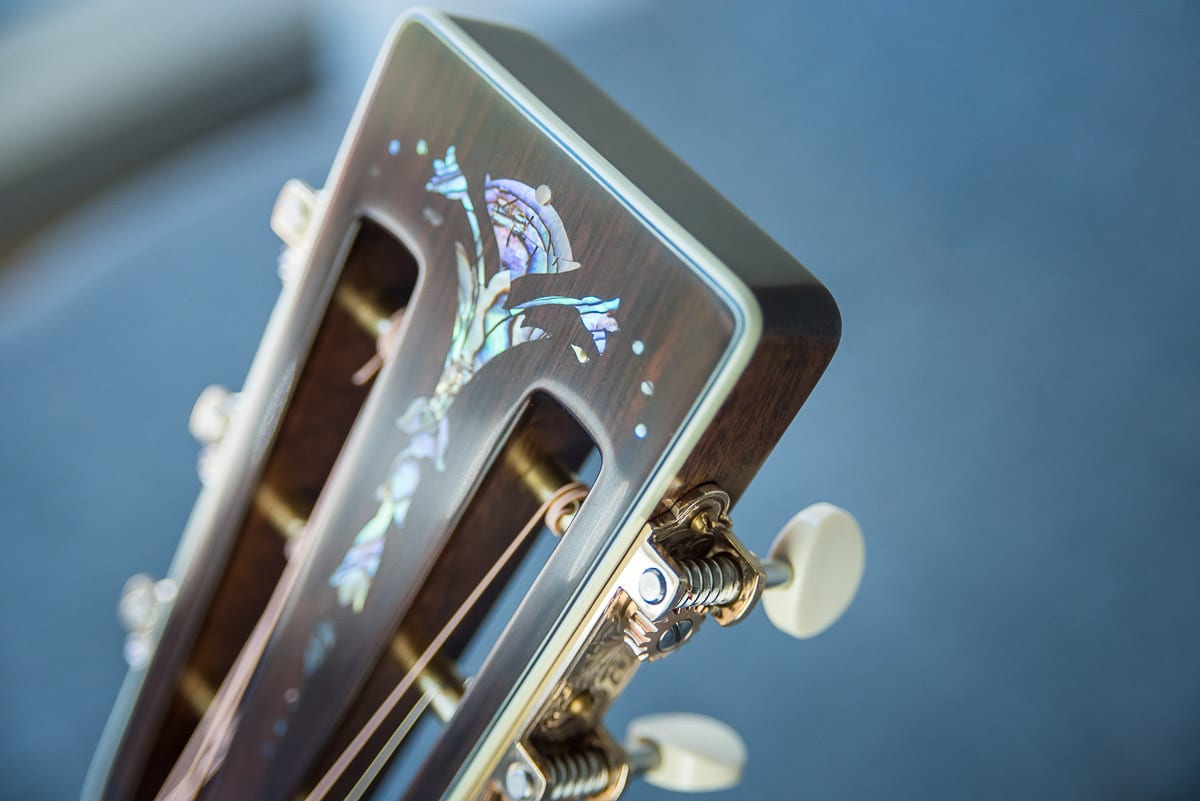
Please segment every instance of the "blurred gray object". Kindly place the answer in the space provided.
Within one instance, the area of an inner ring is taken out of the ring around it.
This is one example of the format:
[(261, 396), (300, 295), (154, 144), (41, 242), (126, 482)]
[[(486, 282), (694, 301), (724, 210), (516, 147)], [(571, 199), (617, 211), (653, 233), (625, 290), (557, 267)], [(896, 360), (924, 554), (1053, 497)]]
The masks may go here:
[[(924, 5), (767, 2), (740, 13), (715, 2), (662, 2), (573, 29), (547, 14), (526, 13), (524, 27), (550, 41), (812, 269), (840, 301), (846, 338), (828, 373), (735, 513), (738, 535), (759, 552), (797, 507), (824, 497), (856, 512), (868, 538), (867, 573), (858, 599), (837, 627), (807, 644), (784, 639), (760, 616), (730, 630), (708, 628), (677, 656), (639, 672), (612, 722), (651, 711), (696, 711), (726, 720), (746, 737), (751, 755), (744, 787), (709, 798), (1171, 800), (1200, 799), (1200, 540), (1196, 525), (1200, 462), (1199, 167), (1200, 21), (1196, 4), (1175, 2), (1109, 6), (1080, 2), (999, 7), (941, 1)], [(58, 224), (11, 266), (26, 278), (0, 285), (0, 508), (4, 508), (0, 592), (5, 637), (0, 679), (0, 799), (74, 798), (123, 673), (114, 600), (129, 573), (164, 571), (197, 489), (186, 417), (197, 392), (212, 381), (238, 387), (278, 288), (268, 216), (276, 190), (288, 176), (321, 182), (383, 32), (373, 23), (340, 45), (359, 58), (355, 74), (317, 94), (199, 141)], [(634, 785), (628, 798), (661, 801), (670, 794)], [(732, 676), (745, 690), (716, 693)]]
[(308, 85), (312, 76), (312, 38), (306, 5), (289, 0), (219, 0), (168, 2), (157, 0), (86, 0), (49, 5), (47, 9), (26, 9), (0, 31), (0, 98), (4, 99), (0, 131), (0, 249), (18, 239), (51, 214), (156, 155)]

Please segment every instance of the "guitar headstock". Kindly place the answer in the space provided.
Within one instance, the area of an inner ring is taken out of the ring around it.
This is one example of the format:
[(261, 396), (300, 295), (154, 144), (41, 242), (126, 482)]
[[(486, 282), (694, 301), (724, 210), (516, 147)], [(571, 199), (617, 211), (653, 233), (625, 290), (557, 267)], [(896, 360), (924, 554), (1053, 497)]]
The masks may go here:
[[(193, 413), (205, 485), (169, 580), (132, 587), (125, 600), (134, 666), (87, 791), (99, 798), (398, 797), (467, 799), (616, 798), (633, 773), (681, 790), (717, 787), (737, 778), (736, 739), (710, 722), (647, 718), (622, 745), (604, 729), (603, 716), (641, 662), (670, 657), (709, 617), (726, 626), (743, 619), (761, 599), (779, 628), (802, 638), (820, 632), (849, 604), (862, 570), (862, 539), (850, 515), (821, 503), (796, 516), (765, 560), (746, 550), (733, 531), (730, 510), (813, 387), (836, 349), (841, 323), (832, 297), (809, 273), (555, 54), (519, 32), (417, 11), (394, 28), (322, 191), (291, 181), (279, 196), (271, 224), (287, 245), (279, 263), (284, 289), (242, 392), (207, 391)], [(687, 732), (698, 725), (705, 741), (730, 744), (715, 756), (689, 746)], [(506, 595), (520, 603), (510, 619), (495, 619)]]

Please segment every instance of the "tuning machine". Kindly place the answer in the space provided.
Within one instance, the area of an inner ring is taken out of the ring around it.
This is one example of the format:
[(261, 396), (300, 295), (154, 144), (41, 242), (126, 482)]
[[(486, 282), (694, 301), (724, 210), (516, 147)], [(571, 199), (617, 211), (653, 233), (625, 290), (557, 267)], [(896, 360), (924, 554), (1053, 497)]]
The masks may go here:
[(123, 651), (125, 659), (132, 669), (140, 670), (148, 664), (156, 644), (156, 630), (177, 594), (176, 583), (170, 579), (155, 579), (139, 572), (128, 579), (121, 591), (117, 611), (118, 618), (126, 633), (126, 639)]
[(730, 726), (710, 717), (685, 712), (642, 716), (631, 722), (627, 731), (625, 747), (621, 748), (602, 729), (593, 733), (586, 745), (554, 751), (547, 751), (517, 743), (496, 773), (496, 785), (505, 801), (539, 801), (580, 798), (611, 799), (618, 797), (630, 778), (640, 778), (655, 786), (678, 792), (710, 792), (733, 787), (740, 781), (748, 753), (742, 738)]
[[(619, 585), (636, 601), (641, 614), (654, 622), (666, 619), (692, 620), (694, 616), (682, 617), (688, 609), (708, 614), (723, 626), (742, 620), (760, 600), (769, 619), (781, 631), (801, 639), (813, 637), (830, 627), (850, 605), (861, 581), (865, 563), (865, 547), (860, 526), (850, 513), (830, 503), (815, 503), (794, 516), (777, 535), (766, 560), (760, 560), (735, 537), (728, 514), (729, 496), (717, 487), (708, 484), (689, 494), (669, 512), (651, 523), (649, 535), (622, 575)], [(671, 649), (652, 651), (648, 659)]]
[[(765, 560), (759, 559), (735, 537), (728, 514), (729, 496), (713, 484), (698, 488), (649, 525), (651, 531), (621, 575), (620, 589), (635, 601), (636, 610), (629, 615), (629, 629), (648, 628), (663, 638), (637, 652), (641, 660), (665, 656), (688, 638), (706, 615), (724, 626), (743, 620), (760, 599), (769, 620), (780, 630), (799, 639), (814, 637), (830, 627), (847, 609), (859, 588), (865, 564), (865, 546), (860, 526), (851, 514), (829, 502), (811, 505), (793, 517), (777, 535)], [(699, 792), (729, 788), (739, 782), (746, 758), (745, 744), (733, 729), (714, 719), (689, 713), (644, 716), (631, 723), (627, 738), (628, 770), (656, 786), (682, 792)]]
[(726, 627), (744, 619), (761, 600), (769, 619), (781, 630), (800, 639), (814, 636), (829, 627), (849, 606), (862, 578), (865, 552), (861, 530), (852, 516), (834, 505), (820, 502), (800, 512), (781, 530), (764, 561), (747, 549), (733, 533), (729, 495), (713, 484), (692, 491), (647, 525), (641, 543), (624, 565), (602, 616), (592, 628), (534, 722), (491, 777), (505, 801), (581, 798), (600, 801), (617, 797), (629, 778), (639, 776), (660, 787), (687, 792), (718, 790), (737, 784), (745, 762), (745, 748), (739, 735), (720, 721), (688, 714), (653, 715), (636, 720), (631, 726), (624, 750), (606, 733), (601, 719), (642, 662), (665, 658), (690, 639), (707, 616)]

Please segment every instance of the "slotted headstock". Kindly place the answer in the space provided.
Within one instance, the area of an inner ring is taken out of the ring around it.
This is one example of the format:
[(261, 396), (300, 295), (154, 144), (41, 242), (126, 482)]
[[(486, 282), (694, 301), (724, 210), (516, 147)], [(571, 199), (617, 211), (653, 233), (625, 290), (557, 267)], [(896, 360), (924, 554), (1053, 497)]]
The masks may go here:
[[(271, 222), (288, 246), (279, 264), (285, 287), (242, 393), (208, 393), (193, 415), (193, 428), (208, 444), (201, 462), (206, 483), (170, 578), (174, 609), (137, 619), (131, 639), (140, 654), (89, 783), (99, 798), (296, 798), (352, 797), (461, 798), (616, 797), (633, 771), (670, 785), (679, 759), (701, 759), (665, 739), (618, 745), (603, 727), (603, 714), (641, 662), (670, 655), (710, 616), (723, 626), (741, 620), (768, 588), (772, 618), (800, 637), (819, 632), (848, 604), (862, 567), (861, 539), (850, 517), (825, 504), (792, 524), (766, 563), (747, 551), (734, 536), (728, 512), (816, 382), (835, 350), (841, 324), (832, 298), (809, 273), (551, 51), (521, 33), (421, 12), (405, 16), (391, 34), (323, 190), (288, 183)], [(521, 602), (510, 620), (488, 616), (506, 591)], [(412, 743), (434, 716), (444, 725), (417, 757)]]

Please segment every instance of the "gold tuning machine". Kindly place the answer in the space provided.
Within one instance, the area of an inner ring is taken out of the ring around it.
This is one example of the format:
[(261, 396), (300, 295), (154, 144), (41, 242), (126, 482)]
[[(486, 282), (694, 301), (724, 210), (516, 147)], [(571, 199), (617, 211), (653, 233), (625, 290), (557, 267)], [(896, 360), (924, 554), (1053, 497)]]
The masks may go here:
[(652, 618), (683, 609), (702, 609), (722, 625), (732, 625), (745, 617), (761, 597), (768, 619), (786, 634), (802, 639), (816, 636), (834, 623), (847, 610), (860, 585), (865, 563), (865, 546), (860, 526), (851, 514), (830, 503), (816, 503), (797, 514), (777, 535), (766, 560), (760, 560), (736, 539), (728, 513), (729, 496), (714, 485), (706, 485), (688, 494), (672, 511), (652, 522), (646, 545), (622, 575), (622, 584)]
[(729, 515), (730, 497), (712, 484), (697, 488), (646, 525), (642, 542), (625, 562), (603, 614), (586, 634), (565, 672), (549, 694), (536, 717), (493, 774), (491, 787), (505, 801), (541, 801), (571, 798), (606, 801), (617, 797), (632, 775), (664, 788), (690, 792), (724, 789), (738, 783), (745, 761), (745, 748), (736, 732), (718, 721), (695, 715), (652, 715), (632, 723), (625, 748), (616, 745), (603, 726), (603, 717), (641, 662), (665, 658), (691, 638), (707, 616), (726, 626), (741, 621), (761, 600), (770, 619), (781, 630), (800, 639), (814, 636), (829, 627), (847, 609), (861, 581), (865, 554), (861, 530), (852, 515), (826, 502), (810, 506), (792, 519), (777, 536), (766, 560), (759, 559), (736, 538)]

